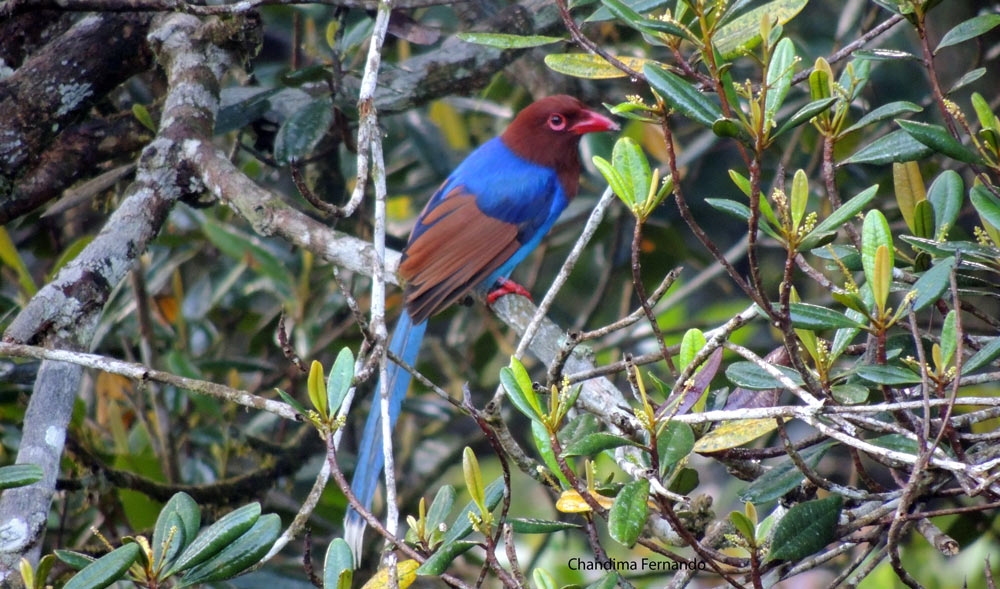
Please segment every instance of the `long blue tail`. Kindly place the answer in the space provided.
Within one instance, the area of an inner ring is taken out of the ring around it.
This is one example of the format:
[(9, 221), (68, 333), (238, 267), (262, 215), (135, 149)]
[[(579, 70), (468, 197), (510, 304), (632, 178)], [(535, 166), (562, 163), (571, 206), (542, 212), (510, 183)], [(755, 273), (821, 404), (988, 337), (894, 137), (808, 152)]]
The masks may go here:
[[(357, 461), (351, 487), (354, 494), (365, 508), (370, 508), (384, 464), (380, 403), (380, 385), (375, 388), (371, 407), (359, 446)], [(426, 321), (415, 324), (404, 309), (393, 332), (389, 349), (397, 356), (411, 366), (415, 364), (426, 327)], [(411, 377), (409, 373), (390, 360), (387, 367), (387, 386), (389, 397), (390, 428), (394, 427), (409, 385)], [(360, 560), (363, 534), (367, 524), (355, 510), (348, 508), (345, 518), (345, 539), (352, 550), (356, 560)]]

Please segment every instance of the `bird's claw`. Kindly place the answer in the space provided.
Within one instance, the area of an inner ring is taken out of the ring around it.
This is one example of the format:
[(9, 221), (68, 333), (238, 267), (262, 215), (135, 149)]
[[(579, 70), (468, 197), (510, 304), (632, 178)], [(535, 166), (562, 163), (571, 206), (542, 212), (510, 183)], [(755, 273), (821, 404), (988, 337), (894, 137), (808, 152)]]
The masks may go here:
[(505, 278), (500, 278), (496, 283), (497, 286), (486, 295), (487, 306), (491, 306), (501, 297), (508, 294), (515, 294), (526, 297), (533, 302), (531, 295), (525, 288), (513, 281)]

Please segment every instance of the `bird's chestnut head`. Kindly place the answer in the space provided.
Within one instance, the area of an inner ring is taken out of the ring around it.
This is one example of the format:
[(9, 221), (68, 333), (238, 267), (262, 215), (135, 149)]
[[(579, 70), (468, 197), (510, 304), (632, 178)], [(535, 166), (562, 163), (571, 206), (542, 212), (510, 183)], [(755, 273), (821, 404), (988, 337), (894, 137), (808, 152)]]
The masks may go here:
[(569, 196), (575, 195), (580, 168), (578, 146), (581, 135), (592, 132), (618, 130), (618, 125), (608, 118), (587, 108), (579, 99), (565, 95), (554, 95), (539, 100), (520, 111), (501, 137), (506, 146), (523, 158), (538, 164), (556, 169)]

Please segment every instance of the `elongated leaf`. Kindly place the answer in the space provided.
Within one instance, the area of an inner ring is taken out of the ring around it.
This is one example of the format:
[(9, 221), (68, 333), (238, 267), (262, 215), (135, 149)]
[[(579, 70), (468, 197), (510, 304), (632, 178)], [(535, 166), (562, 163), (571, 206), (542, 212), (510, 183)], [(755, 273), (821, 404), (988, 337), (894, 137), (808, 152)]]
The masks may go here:
[(242, 535), (209, 559), (193, 567), (186, 572), (178, 587), (184, 587), (198, 583), (202, 584), (227, 579), (237, 575), (260, 560), (274, 544), (281, 532), (281, 518), (276, 514), (267, 514), (258, 518), (254, 525)]
[(190, 568), (208, 560), (214, 556), (252, 527), (260, 517), (261, 509), (259, 503), (254, 502), (237, 509), (224, 516), (207, 528), (202, 531), (177, 559), (165, 576)]
[(915, 384), (921, 382), (921, 376), (908, 369), (902, 367), (890, 365), (862, 365), (857, 370), (857, 374), (862, 378), (874, 383), (892, 386)]
[(274, 157), (279, 163), (284, 165), (298, 161), (307, 157), (329, 128), (333, 121), (333, 104), (329, 96), (312, 101), (294, 113), (281, 125), (275, 138), (274, 147)]
[(765, 105), (765, 125), (770, 126), (778, 110), (782, 105), (788, 93), (794, 72), (793, 65), (796, 57), (794, 43), (788, 38), (782, 38), (774, 49), (767, 73), (767, 83), (769, 90), (766, 96)]
[[(639, 13), (647, 13), (669, 4), (672, 0), (623, 0), (623, 4), (627, 5), (633, 11)], [(586, 22), (603, 21), (611, 20), (615, 15), (605, 6), (601, 6), (592, 14), (586, 20)], [(577, 6), (593, 2), (595, 0), (586, 0), (578, 2), (572, 2), (570, 7)]]
[[(739, 495), (741, 501), (760, 504), (778, 499), (796, 487), (804, 480), (805, 476), (789, 458), (773, 467), (755, 480)], [(804, 462), (811, 467), (815, 468), (822, 458), (835, 442), (829, 441), (800, 451), (800, 454)]]
[(529, 378), (526, 388), (522, 388), (522, 376), (526, 376), (526, 371), (522, 375), (523, 369), (522, 365), (520, 371), (516, 371), (513, 364), (511, 367), (502, 367), (500, 373), (500, 381), (507, 393), (507, 398), (511, 401), (514, 406), (526, 416), (534, 421), (540, 419), (541, 412), (536, 399), (533, 404), (529, 399), (529, 395), (534, 399), (534, 392)]
[(1000, 337), (995, 337), (968, 360), (963, 363), (962, 369), (963, 375), (973, 372), (990, 363), (1000, 355)]
[(531, 428), (532, 437), (536, 447), (545, 464), (549, 469), (560, 481), (566, 487), (571, 487), (560, 467), (553, 450), (548, 430), (544, 424), (540, 421), (531, 421)]
[[(409, 559), (398, 562), (396, 569), (396, 586), (400, 589), (408, 589), (417, 579), (417, 570), (420, 564), (417, 560), (412, 559)], [(378, 570), (376, 574), (363, 585), (361, 589), (390, 589), (394, 585), (391, 586), (389, 576), (391, 570), (387, 567), (383, 567)]]
[(342, 538), (335, 538), (329, 545), (325, 558), (323, 576), (325, 589), (337, 589), (340, 582), (341, 577), (344, 573), (353, 576), (354, 560), (350, 547), (346, 541)]
[(685, 414), (693, 408), (696, 412), (702, 411), (705, 405), (706, 393), (721, 364), (722, 354), (722, 347), (713, 351), (696, 373), (693, 379), (693, 385), (686, 391), (677, 408), (677, 414)]
[(692, 428), (685, 423), (670, 421), (657, 438), (657, 449), (661, 471), (661, 475), (689, 455), (693, 449), (695, 440)]
[(906, 101), (896, 101), (879, 107), (867, 113), (863, 116), (855, 123), (842, 131), (841, 136), (871, 124), (893, 117), (906, 112), (920, 112), (924, 109), (918, 105), (914, 103)]
[[(442, 540), (442, 544), (448, 544), (463, 538), (472, 532), (472, 525), (469, 520), (468, 513), (479, 515), (479, 509), (473, 501), (469, 501), (461, 510)], [(488, 510), (494, 510), (502, 499), (504, 486), (502, 476), (487, 486), (485, 490), (486, 505)]]
[(443, 545), (421, 565), (416, 570), (416, 574), (420, 576), (434, 576), (444, 574), (454, 559), (463, 554), (470, 549), (478, 545), (479, 542), (459, 540), (458, 541), (450, 542)]
[(795, 127), (807, 122), (819, 114), (829, 109), (833, 104), (837, 102), (838, 97), (827, 97), (809, 102), (797, 111), (787, 120), (780, 126), (776, 132), (772, 133), (772, 138), (776, 137)]
[(798, 504), (791, 508), (776, 526), (771, 541), (771, 547), (767, 560), (784, 560), (797, 561), (820, 550), (833, 539), (834, 531), (840, 515), (842, 499), (838, 494), (827, 498)]
[(952, 46), (984, 34), (988, 32), (1000, 24), (1000, 15), (996, 14), (982, 14), (962, 22), (955, 26), (944, 35), (935, 50), (935, 53), (945, 47)]
[(929, 201), (925, 200), (918, 202), (914, 210), (914, 234), (920, 237), (929, 238), (933, 238), (935, 234), (935, 223), (933, 207)]
[[(652, 10), (648, 8), (650, 2), (641, 0), (639, 1), (625, 2), (617, 0), (600, 0), (605, 8), (598, 11), (605, 10), (629, 26), (644, 33), (656, 36), (657, 33), (664, 33), (690, 40), (690, 35), (681, 27), (671, 22), (660, 20), (654, 20), (643, 16), (636, 10)], [(656, 4), (665, 4), (668, 0), (657, 0)], [(597, 20), (592, 17), (587, 20)], [(636, 7), (630, 6), (631, 3)]]
[(444, 485), (438, 491), (427, 513), (426, 519), (428, 528), (437, 529), (440, 524), (444, 522), (451, 510), (457, 493), (452, 485)]
[(982, 162), (982, 158), (976, 152), (960, 143), (943, 127), (939, 125), (896, 119), (895, 121), (902, 129), (917, 141), (938, 152), (963, 162), (976, 164)]
[(131, 542), (120, 547), (91, 563), (75, 575), (64, 585), (64, 589), (101, 589), (122, 578), (140, 555), (141, 549), (137, 543)]
[(936, 301), (949, 286), (950, 282), (950, 276), (955, 264), (955, 258), (951, 256), (936, 263), (921, 276), (913, 286), (911, 290), (918, 292), (913, 301), (913, 311), (919, 311)]
[[(887, 221), (881, 211), (874, 209), (867, 213), (862, 230), (862, 263), (866, 280), (874, 286), (881, 276), (876, 265), (876, 256), (879, 248), (885, 245), (888, 265), (891, 270), (894, 262), (892, 238)], [(888, 293), (888, 283), (883, 288)]]
[(915, 54), (904, 51), (889, 49), (862, 49), (854, 53), (856, 58), (863, 58), (872, 61), (915, 61), (919, 59)]
[(31, 275), (4, 226), (0, 226), (0, 265), (5, 264), (11, 267), (16, 273), (21, 288), (28, 297), (34, 296), (37, 291), (37, 288)]
[[(726, 377), (737, 386), (752, 390), (765, 390), (785, 387), (780, 381), (752, 362), (746, 361), (742, 362), (735, 362), (726, 368)], [(801, 376), (793, 369), (783, 366), (771, 365), (781, 372), (797, 385), (801, 386), (803, 382)]]
[[(550, 54), (545, 57), (545, 64), (551, 69), (557, 72), (575, 77), (591, 79), (607, 79), (625, 77), (626, 73), (618, 69), (600, 56), (580, 53), (581, 54)], [(648, 59), (625, 56), (615, 56), (622, 62), (632, 69), (638, 71), (642, 71), (644, 65), (653, 61)]]
[(869, 389), (864, 386), (857, 384), (841, 384), (831, 386), (831, 392), (835, 400), (840, 403), (846, 405), (856, 405), (864, 402), (868, 399), (869, 393)]
[(610, 510), (608, 521), (608, 531), (612, 538), (624, 545), (630, 547), (635, 545), (646, 522), (648, 511), (649, 481), (644, 478), (626, 483), (617, 496)]
[(639, 205), (643, 203), (648, 195), (651, 176), (648, 160), (637, 142), (629, 137), (624, 136), (616, 141), (612, 155), (612, 162), (615, 169), (621, 176), (631, 201)]
[(772, 20), (772, 24), (783, 25), (800, 12), (808, 0), (774, 0), (741, 15), (719, 29), (713, 38), (714, 48), (725, 58), (731, 58), (746, 50), (753, 49), (760, 41), (760, 29), (762, 17), (767, 16)]
[(257, 238), (249, 236), (229, 226), (224, 226), (219, 222), (209, 217), (205, 217), (201, 227), (205, 235), (211, 243), (227, 256), (238, 261), (248, 260), (253, 270), (271, 279), (278, 292), (284, 296), (291, 296), (294, 280), (286, 264), (282, 262), (270, 251), (257, 242)]
[(862, 164), (883, 165), (887, 163), (920, 160), (932, 154), (934, 150), (918, 141), (902, 130), (896, 130), (876, 140), (857, 151), (840, 164)]
[(529, 518), (510, 518), (506, 521), (511, 524), (512, 529), (515, 533), (534, 534), (545, 534), (568, 529), (581, 528), (579, 524), (568, 522), (557, 521)]
[(26, 486), (32, 484), (41, 480), (44, 475), (43, 470), (37, 464), (16, 464), (3, 467), (0, 467), (0, 489), (5, 489)]
[(752, 441), (776, 429), (778, 425), (773, 418), (765, 419), (748, 419), (729, 421), (723, 423), (695, 442), (694, 451), (701, 453), (710, 453), (737, 447)]
[(959, 214), (964, 198), (964, 184), (960, 175), (952, 170), (946, 170), (940, 174), (935, 179), (928, 190), (927, 197), (933, 208), (935, 220), (935, 237), (942, 237), (945, 232), (954, 226)]
[(863, 325), (838, 312), (826, 307), (803, 303), (790, 303), (790, 315), (794, 326), (801, 329), (818, 330), (857, 327), (863, 327)]
[(984, 221), (988, 222), (995, 227), (1000, 228), (1000, 200), (988, 190), (985, 186), (977, 184), (970, 191), (970, 198), (974, 207)]
[(821, 222), (804, 238), (799, 247), (799, 251), (807, 251), (815, 247), (823, 235), (835, 231), (862, 210), (877, 194), (879, 185), (875, 184), (866, 189), (846, 202), (829, 216)]
[(958, 90), (967, 86), (978, 80), (987, 73), (987, 69), (985, 67), (981, 67), (972, 70), (963, 75), (948, 91), (947, 94), (952, 94)]
[(643, 70), (650, 84), (663, 98), (666, 103), (672, 108), (704, 126), (711, 128), (714, 122), (722, 116), (722, 111), (713, 100), (699, 91), (691, 84), (682, 78), (654, 64), (647, 64)]
[(464, 32), (456, 35), (459, 39), (470, 43), (502, 49), (515, 49), (536, 47), (564, 41), (565, 39), (558, 37), (535, 35), (530, 35), (526, 36), (509, 34), (495, 33)]
[(328, 407), (331, 414), (336, 414), (350, 389), (354, 374), (354, 358), (350, 348), (344, 346), (339, 353), (329, 374), (326, 386), (328, 398)]
[[(152, 546), (155, 564), (159, 566), (160, 560), (168, 561), (178, 554), (197, 534), (200, 527), (201, 516), (199, 507), (192, 497), (182, 491), (171, 497), (161, 511), (156, 521), (152, 542)], [(171, 534), (171, 527), (178, 527), (170, 540), (170, 544), (165, 556), (163, 552), (163, 544)]]
[(641, 445), (624, 437), (608, 433), (599, 432), (587, 436), (575, 442), (563, 450), (563, 456), (591, 456), (602, 451), (628, 445), (636, 447), (641, 447)]
[[(707, 198), (703, 200), (711, 206), (735, 218), (745, 221), (749, 220), (751, 211), (748, 206), (742, 203), (728, 199)], [(765, 220), (763, 220), (757, 225), (763, 232), (776, 239), (781, 240), (781, 238), (773, 227)]]

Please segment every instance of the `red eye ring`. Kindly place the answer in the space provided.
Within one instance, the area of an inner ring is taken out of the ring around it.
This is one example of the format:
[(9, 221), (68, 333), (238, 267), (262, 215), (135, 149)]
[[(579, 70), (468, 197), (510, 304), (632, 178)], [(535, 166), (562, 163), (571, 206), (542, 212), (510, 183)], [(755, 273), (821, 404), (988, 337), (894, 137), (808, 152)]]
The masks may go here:
[(565, 117), (557, 113), (555, 113), (549, 116), (548, 125), (551, 129), (556, 131), (560, 131), (564, 129), (566, 125), (566, 121)]

